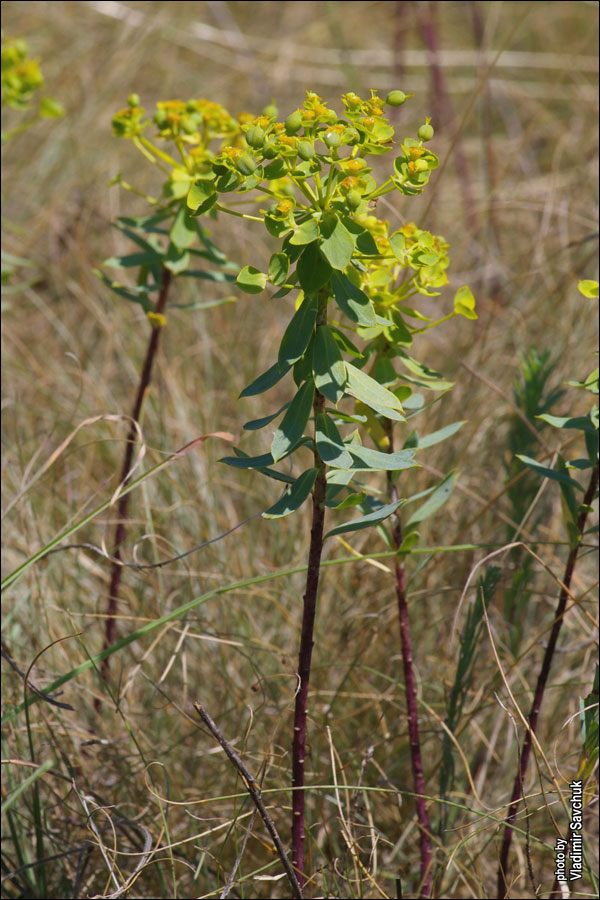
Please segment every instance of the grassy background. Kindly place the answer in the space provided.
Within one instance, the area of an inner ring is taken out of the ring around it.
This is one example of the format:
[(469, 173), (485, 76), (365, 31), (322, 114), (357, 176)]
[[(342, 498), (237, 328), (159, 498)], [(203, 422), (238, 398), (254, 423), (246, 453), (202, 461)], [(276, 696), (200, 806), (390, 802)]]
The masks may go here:
[[(502, 544), (519, 530), (521, 509), (505, 488), (511, 436), (516, 434), (513, 389), (521, 355), (533, 346), (552, 355), (552, 386), (588, 374), (594, 344), (589, 305), (576, 292), (577, 279), (597, 277), (597, 3), (81, 2), (8, 2), (3, 5), (5, 34), (24, 37), (42, 62), (47, 88), (68, 110), (63, 121), (40, 123), (3, 149), (4, 247), (36, 261), (41, 278), (4, 301), (3, 490), (6, 507), (82, 420), (103, 414), (129, 414), (147, 338), (143, 312), (111, 295), (92, 272), (102, 259), (129, 248), (109, 225), (116, 215), (143, 210), (143, 202), (107, 182), (117, 173), (152, 194), (159, 184), (129, 144), (111, 137), (110, 118), (134, 89), (150, 109), (157, 99), (206, 96), (235, 111), (257, 111), (274, 98), (283, 116), (300, 104), (308, 87), (334, 104), (343, 91), (400, 88), (416, 96), (397, 113), (400, 137), (432, 114), (442, 169), (421, 198), (384, 198), (380, 207), (393, 225), (412, 220), (450, 240), (452, 286), (469, 283), (478, 299), (478, 322), (454, 321), (423, 336), (417, 353), (457, 385), (427, 416), (426, 431), (466, 418), (457, 438), (428, 452), (416, 486), (429, 486), (436, 473), (459, 469), (460, 484), (443, 512), (422, 528), (423, 544)], [(199, 698), (267, 787), (285, 789), (290, 779), (290, 734), (303, 577), (300, 573), (223, 594), (112, 657), (113, 696), (92, 670), (66, 685), (60, 697), (73, 712), (39, 703), (6, 726), (2, 755), (7, 760), (5, 790), (11, 791), (45, 759), (53, 767), (14, 803), (6, 850), (9, 869), (46, 859), (3, 884), (6, 896), (84, 897), (113, 892), (151, 851), (128, 896), (218, 897), (236, 858), (252, 813), (242, 785), (194, 717), (192, 702)], [(397, 876), (407, 897), (417, 889), (417, 844), (410, 776), (393, 581), (385, 560), (326, 568), (318, 615), (310, 713), (310, 783), (355, 785), (339, 799), (330, 787), (308, 795), (313, 896), (395, 897)], [(148, 467), (200, 434), (228, 429), (249, 453), (261, 451), (260, 437), (240, 433), (243, 422), (265, 411), (260, 400), (236, 401), (237, 393), (272, 360), (289, 310), (269, 298), (245, 296), (208, 312), (171, 312), (142, 423)], [(517, 763), (515, 727), (487, 632), (481, 639), (457, 736), (453, 809), (438, 840), (438, 897), (481, 897), (493, 893), (501, 822)], [(31, 683), (44, 686), (101, 649), (110, 564), (90, 550), (66, 549), (35, 565), (5, 597), (4, 642), (22, 671), (34, 662)], [(275, 501), (278, 486), (218, 465), (224, 445), (209, 441), (133, 493), (126, 554), (154, 560), (210, 539)], [(163, 570), (124, 573), (119, 629), (122, 635), (213, 588), (301, 564), (307, 551), (307, 512), (277, 524), (256, 518), (232, 535)], [(68, 448), (10, 510), (4, 522), (4, 568), (8, 572), (109, 496), (116, 486), (127, 425), (103, 421), (81, 429)], [(449, 635), (464, 585), (481, 549), (417, 558), (410, 566), (411, 613), (432, 819), (437, 822), (443, 721), (459, 651)], [(498, 556), (502, 579), (490, 612), (490, 634), (516, 700), (527, 712), (566, 557), (557, 491), (547, 485), (520, 532), (549, 568), (531, 567), (528, 599), (513, 624), (506, 621), (506, 595), (525, 557)], [(567, 615), (543, 713), (540, 740), (565, 796), (577, 769), (580, 748), (578, 708), (593, 679), (595, 620), (593, 565), (584, 557), (573, 585), (582, 602)], [(528, 854), (543, 895), (553, 887), (554, 814), (562, 834), (568, 825), (547, 770), (529, 767), (527, 819), (522, 809), (512, 855), (514, 896), (535, 896), (527, 871)], [(231, 897), (281, 897), (287, 890), (264, 831), (254, 821)], [(214, 235), (238, 264), (264, 264), (273, 247), (254, 232), (219, 220)], [(109, 509), (80, 531), (74, 540), (110, 545), (115, 517)], [(23, 698), (23, 680), (7, 666), (2, 694), (9, 709)], [(275, 820), (287, 840), (289, 794), (269, 795)], [(593, 870), (597, 804), (586, 812), (585, 839)], [(348, 541), (359, 553), (386, 549), (377, 537), (367, 532)], [(449, 290), (422, 308), (446, 314), (452, 302)], [(578, 410), (582, 399), (573, 391), (555, 410)], [(286, 383), (272, 390), (273, 409), (289, 397)], [(331, 540), (325, 557), (348, 556), (349, 549)], [(540, 439), (553, 451), (561, 435), (545, 430)], [(439, 82), (427, 47), (438, 43)], [(359, 847), (354, 858), (343, 839), (344, 827)], [(594, 893), (588, 876), (574, 897)], [(178, 287), (178, 303), (198, 297)], [(201, 300), (221, 291), (208, 284)]]

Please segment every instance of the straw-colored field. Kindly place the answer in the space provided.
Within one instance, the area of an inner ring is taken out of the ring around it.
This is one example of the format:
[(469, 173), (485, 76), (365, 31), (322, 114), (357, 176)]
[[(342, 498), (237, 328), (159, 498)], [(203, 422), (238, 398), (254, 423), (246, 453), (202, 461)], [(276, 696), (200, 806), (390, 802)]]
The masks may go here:
[[(3, 897), (220, 897), (247, 898), (291, 897), (281, 863), (236, 771), (193, 710), (201, 702), (263, 786), (263, 798), (287, 848), (289, 843), (291, 739), (299, 633), (310, 524), (308, 504), (292, 517), (271, 521), (259, 515), (279, 497), (280, 484), (218, 463), (230, 446), (210, 439), (143, 481), (131, 494), (123, 560), (153, 562), (183, 553), (251, 517), (241, 528), (168, 566), (123, 570), (116, 636), (121, 639), (187, 603), (190, 608), (111, 655), (108, 685), (95, 664), (72, 674), (103, 648), (115, 504), (74, 529), (117, 489), (130, 412), (150, 331), (142, 309), (115, 296), (94, 272), (106, 258), (132, 249), (111, 223), (119, 215), (144, 213), (145, 200), (109, 182), (117, 175), (149, 196), (160, 190), (161, 177), (130, 144), (111, 135), (111, 118), (133, 90), (150, 111), (160, 99), (207, 97), (232, 111), (257, 113), (274, 99), (284, 118), (314, 89), (339, 111), (342, 92), (400, 89), (415, 96), (391, 116), (400, 139), (431, 116), (441, 165), (421, 197), (385, 196), (376, 209), (395, 228), (412, 220), (450, 243), (450, 287), (419, 307), (439, 319), (451, 310), (455, 288), (468, 283), (477, 298), (477, 322), (459, 318), (419, 336), (419, 355), (456, 384), (419, 423), (426, 433), (466, 419), (457, 435), (422, 454), (422, 468), (410, 472), (410, 493), (427, 489), (452, 469), (460, 475), (450, 501), (420, 527), (420, 549), (407, 560), (412, 642), (434, 858), (434, 897), (495, 897), (500, 843), (525, 727), (568, 556), (558, 484), (528, 473), (511, 486), (518, 452), (555, 465), (558, 449), (570, 460), (586, 454), (578, 434), (542, 426), (522, 391), (524, 356), (548, 354), (540, 404), (558, 390), (551, 413), (585, 415), (591, 395), (563, 383), (585, 378), (594, 366), (596, 302), (578, 294), (578, 280), (597, 278), (598, 4), (594, 2), (109, 2), (4, 2), (3, 35), (24, 38), (44, 69), (45, 90), (65, 106), (64, 118), (41, 121), (3, 145), (3, 250), (29, 260), (3, 298), (3, 576), (10, 574), (69, 528), (72, 532), (3, 591)], [(419, 859), (392, 560), (353, 559), (387, 550), (375, 529), (327, 540), (316, 625), (309, 711), (307, 821), (308, 897), (419, 897)], [(241, 293), (234, 285), (178, 279), (173, 302), (182, 305), (233, 295), (236, 301), (205, 310), (171, 308), (142, 416), (142, 475), (199, 435), (228, 431), (249, 455), (264, 452), (265, 434), (241, 430), (243, 423), (276, 409), (290, 399), (290, 381), (281, 381), (268, 396), (238, 400), (239, 392), (274, 360), (293, 300)], [(556, 839), (568, 832), (569, 787), (581, 764), (580, 706), (592, 691), (596, 662), (597, 609), (595, 535), (588, 534), (580, 551), (527, 774), (510, 856), (508, 897), (550, 897), (554, 885)], [(276, 243), (238, 218), (220, 216), (211, 226), (214, 240), (239, 265), (266, 265)], [(597, 795), (593, 778), (583, 800), (584, 877), (567, 885), (572, 898), (597, 895)], [(500, 579), (476, 634), (471, 668), (457, 676), (461, 642), (479, 581), (495, 565)], [(63, 677), (58, 706), (37, 700), (23, 712), (23, 698)], [(456, 684), (462, 692), (458, 712), (448, 728)], [(524, 546), (481, 560), (514, 540)]]

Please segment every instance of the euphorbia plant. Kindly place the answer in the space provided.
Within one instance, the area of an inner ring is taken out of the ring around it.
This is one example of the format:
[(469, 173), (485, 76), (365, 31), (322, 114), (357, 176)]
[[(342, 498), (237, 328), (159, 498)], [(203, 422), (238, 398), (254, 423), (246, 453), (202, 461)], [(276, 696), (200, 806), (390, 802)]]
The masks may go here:
[[(390, 176), (378, 182), (373, 159), (394, 149), (394, 130), (384, 114), (385, 105), (400, 106), (408, 96), (395, 90), (382, 100), (374, 91), (366, 101), (353, 93), (343, 95), (344, 114), (340, 116), (311, 91), (304, 103), (281, 123), (272, 108), (242, 126), (247, 146), (226, 145), (215, 160), (212, 187), (202, 178), (190, 190), (214, 199), (223, 191), (261, 191), (267, 201), (260, 211), (265, 227), (281, 243), (264, 272), (248, 264), (237, 275), (238, 286), (254, 295), (273, 285), (276, 299), (294, 292), (294, 309), (273, 364), (241, 392), (242, 397), (262, 394), (291, 372), (296, 389), (284, 408), (246, 424), (248, 431), (265, 427), (283, 414), (266, 453), (253, 457), (240, 450), (223, 461), (238, 468), (252, 469), (287, 485), (283, 496), (262, 514), (272, 520), (294, 513), (312, 494), (312, 520), (301, 633), (293, 740), (292, 859), (302, 886), (306, 877), (304, 808), (308, 694), (321, 557), (325, 538), (377, 525), (392, 548), (405, 555), (416, 539), (415, 526), (443, 503), (451, 488), (451, 481), (425, 492), (429, 500), (408, 519), (404, 536), (397, 511), (410, 500), (397, 486), (403, 472), (416, 466), (416, 449), (438, 442), (461, 426), (459, 422), (423, 439), (407, 427), (404, 448), (394, 450), (393, 424), (405, 422), (426, 405), (420, 390), (446, 391), (451, 385), (437, 373), (408, 354), (415, 335), (457, 314), (476, 319), (473, 296), (466, 286), (457, 291), (453, 311), (435, 322), (408, 302), (415, 295), (435, 296), (446, 282), (448, 259), (446, 242), (410, 223), (391, 233), (387, 222), (376, 215), (376, 199), (395, 190), (408, 197), (423, 190), (439, 160), (426, 144), (434, 135), (429, 120), (402, 142)], [(417, 796), (424, 793), (403, 569), (400, 555), (396, 572), (404, 656), (411, 749)], [(425, 799), (418, 796), (417, 809), (421, 833), (421, 895), (429, 895), (431, 879), (430, 831)], [(339, 523), (325, 533), (326, 509), (341, 510), (356, 506), (361, 515)], [(386, 473), (387, 483), (381, 491), (372, 480), (377, 473)], [(290, 459), (297, 462), (299, 474), (290, 474)], [(390, 533), (381, 524), (394, 515)], [(285, 459), (285, 472), (273, 467)]]
[[(144, 197), (151, 210), (138, 217), (121, 217), (113, 224), (136, 245), (135, 252), (106, 260), (103, 266), (137, 272), (136, 284), (112, 281), (102, 271), (96, 272), (117, 295), (142, 306), (149, 324), (148, 343), (131, 414), (131, 420), (121, 470), (121, 484), (130, 477), (137, 428), (150, 379), (174, 279), (182, 277), (228, 283), (234, 279), (228, 271), (236, 268), (214, 244), (199, 218), (202, 214), (215, 215), (213, 199), (207, 201), (201, 186), (212, 183), (215, 176), (212, 166), (215, 153), (225, 141), (229, 145), (241, 138), (240, 124), (221, 106), (208, 100), (172, 101), (158, 102), (152, 120), (148, 119), (136, 93), (128, 97), (128, 106), (113, 117), (113, 131), (116, 136), (129, 138), (146, 159), (159, 169), (163, 177), (161, 198), (148, 197), (118, 177), (114, 180), (127, 189)], [(125, 534), (129, 494), (122, 494), (117, 511), (118, 520), (113, 543), (113, 559), (105, 631), (105, 648), (113, 642), (122, 568), (121, 549)], [(206, 301), (199, 300), (183, 305), (195, 309), (213, 307), (234, 298), (225, 297)], [(144, 133), (152, 124), (156, 133), (151, 141)], [(103, 664), (103, 675), (108, 672), (108, 657)]]

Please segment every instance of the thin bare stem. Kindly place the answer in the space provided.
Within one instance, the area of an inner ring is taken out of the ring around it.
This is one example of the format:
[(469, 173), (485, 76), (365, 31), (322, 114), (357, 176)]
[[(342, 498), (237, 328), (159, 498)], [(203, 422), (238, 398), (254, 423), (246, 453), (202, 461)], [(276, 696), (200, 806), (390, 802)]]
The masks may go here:
[(293, 896), (297, 900), (302, 900), (302, 890), (298, 879), (288, 858), (274, 823), (268, 813), (261, 796), (261, 791), (255, 778), (203, 706), (198, 702), (194, 702), (194, 708), (204, 723), (209, 729), (239, 773), (246, 785), (248, 792), (258, 811), (273, 841), (290, 884)]
[[(312, 521), (306, 585), (303, 601), (303, 612), (298, 671), (299, 682), (295, 702), (292, 754), (292, 785), (294, 789), (292, 796), (292, 861), (303, 892), (305, 882), (305, 826), (304, 822), (305, 806), (305, 765), (308, 709), (307, 704), (313, 644), (314, 627), (323, 541), (325, 511), (324, 506), (326, 491), (326, 466), (319, 454), (315, 439), (314, 444), (314, 466), (317, 470), (312, 496)], [(327, 322), (327, 291), (319, 294), (316, 327)], [(315, 429), (318, 415), (323, 413), (325, 398), (319, 391), (315, 391), (313, 406)]]
[[(113, 547), (114, 559), (111, 570), (111, 576), (106, 616), (104, 650), (114, 642), (117, 609), (119, 600), (121, 576), (123, 567), (121, 563), (121, 547), (125, 538), (128, 509), (130, 497), (129, 493), (122, 493), (117, 505), (117, 522)], [(125, 486), (129, 480), (137, 430), (145, 395), (151, 379), (152, 369), (159, 343), (162, 328), (153, 326), (146, 354), (131, 415), (131, 419), (121, 472), (121, 485)], [(162, 315), (166, 307), (171, 279), (171, 272), (163, 267), (160, 293), (154, 310), (157, 315)], [(106, 680), (109, 670), (109, 656), (102, 661), (101, 674)]]
[[(497, 900), (503, 900), (508, 896), (509, 884), (507, 869), (514, 825), (521, 800), (523, 796), (523, 787), (534, 736), (536, 732), (539, 715), (550, 671), (570, 592), (570, 588), (581, 543), (581, 540), (571, 550), (568, 556), (552, 628), (539, 673), (533, 701), (528, 719), (528, 729), (523, 741), (518, 768), (514, 782), (512, 795), (506, 820), (498, 870), (497, 889)], [(596, 463), (584, 498), (582, 508), (577, 524), (579, 535), (583, 535), (587, 519), (598, 485), (598, 465)]]
[[(427, 805), (425, 783), (420, 742), (417, 692), (413, 666), (409, 614), (406, 591), (406, 576), (404, 563), (396, 555), (394, 565), (402, 657), (411, 763), (415, 796), (415, 805), (420, 834), (420, 898), (427, 898), (431, 897), (432, 877), (432, 858), (431, 827)], [(402, 528), (399, 515), (396, 511), (393, 515), (392, 534), (394, 549), (398, 550), (402, 543)], [(398, 498), (392, 471), (387, 473), (389, 502), (395, 502)], [(394, 453), (393, 432), (392, 421), (386, 420), (385, 426), (389, 443), (387, 452)]]

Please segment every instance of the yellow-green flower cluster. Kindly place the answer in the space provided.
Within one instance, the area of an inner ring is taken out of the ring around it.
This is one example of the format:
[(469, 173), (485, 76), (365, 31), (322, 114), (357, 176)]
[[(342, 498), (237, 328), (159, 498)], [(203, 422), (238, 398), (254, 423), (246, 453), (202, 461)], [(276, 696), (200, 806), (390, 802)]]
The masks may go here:
[(2, 106), (8, 105), (18, 109), (26, 109), (30, 104), (33, 94), (43, 86), (44, 80), (38, 62), (28, 57), (28, 51), (27, 44), (22, 40), (9, 40), (1, 44), (1, 100)]

